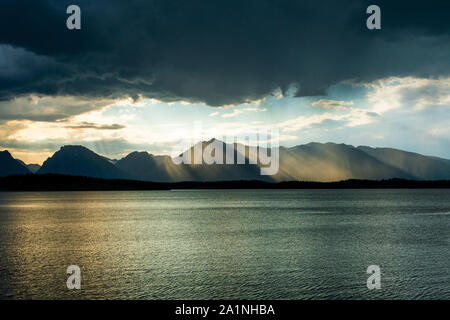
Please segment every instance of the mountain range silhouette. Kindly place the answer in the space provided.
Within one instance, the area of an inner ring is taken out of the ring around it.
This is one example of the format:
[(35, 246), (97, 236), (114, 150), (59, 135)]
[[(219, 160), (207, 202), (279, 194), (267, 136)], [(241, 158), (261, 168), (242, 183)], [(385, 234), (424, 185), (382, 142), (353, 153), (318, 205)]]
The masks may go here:
[[(365, 146), (355, 147), (350, 145), (330, 143), (310, 143), (289, 148), (279, 147), (279, 170), (277, 174), (270, 176), (262, 176), (260, 172), (261, 164), (248, 164), (249, 150), (258, 148), (241, 145), (239, 150), (236, 143), (232, 146), (235, 158), (240, 149), (245, 151), (246, 164), (175, 164), (170, 156), (153, 155), (146, 152), (132, 152), (122, 159), (114, 161), (98, 154), (82, 146), (64, 146), (45, 161), (40, 169), (36, 164), (26, 166), (22, 161), (13, 158), (8, 151), (0, 152), (0, 176), (31, 174), (57, 174), (107, 179), (122, 179), (161, 182), (195, 181), (199, 182), (218, 181), (256, 180), (268, 182), (299, 181), (331, 182), (352, 179), (375, 180), (390, 179), (394, 178), (416, 180), (450, 180), (450, 160), (389, 148), (373, 148)], [(219, 140), (214, 140), (199, 142), (204, 148), (214, 141)], [(194, 152), (192, 147), (185, 152)]]

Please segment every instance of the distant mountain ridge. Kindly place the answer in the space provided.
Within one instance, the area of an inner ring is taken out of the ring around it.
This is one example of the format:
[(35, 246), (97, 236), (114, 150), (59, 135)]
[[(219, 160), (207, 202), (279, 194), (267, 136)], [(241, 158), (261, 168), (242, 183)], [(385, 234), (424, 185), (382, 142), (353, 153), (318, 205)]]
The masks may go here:
[(170, 176), (168, 173), (167, 167), (168, 165), (167, 160), (171, 161), (169, 157), (165, 156), (155, 156), (148, 153), (149, 152), (133, 152), (123, 158), (119, 160), (115, 163), (116, 167), (117, 167), (128, 174), (130, 178), (138, 180), (156, 181), (157, 182), (166, 181), (170, 180)]
[(434, 157), (425, 156), (420, 154), (389, 148), (373, 148), (365, 146), (360, 146), (359, 149), (379, 160), (394, 167), (405, 171), (412, 175), (414, 178), (423, 180), (428, 179), (432, 180), (441, 179), (441, 177), (449, 178), (450, 173), (449, 168), (450, 161), (445, 159)]
[[(116, 166), (129, 174), (131, 178), (142, 180), (160, 182), (202, 181), (221, 181), (244, 180), (253, 180), (274, 181), (270, 177), (260, 175), (260, 169), (257, 165), (247, 164), (242, 165), (222, 164), (215, 164), (211, 165), (205, 164), (175, 164), (170, 156), (156, 156), (143, 152), (134, 152), (116, 162)], [(204, 148), (213, 142), (218, 140), (214, 139), (206, 142), (200, 142), (197, 144)], [(194, 152), (195, 146), (182, 153), (184, 154), (191, 153), (191, 159), (194, 159)], [(224, 158), (223, 163), (226, 162)]]
[(127, 179), (128, 175), (118, 168), (107, 159), (82, 146), (63, 146), (62, 148), (44, 162), (42, 166), (37, 172), (37, 174), (44, 174), (49, 173), (91, 177), (110, 179)]
[[(234, 160), (239, 155), (246, 159), (246, 164), (175, 164), (169, 156), (158, 156), (143, 152), (133, 152), (121, 159), (112, 161), (82, 146), (64, 146), (51, 157), (46, 160), (36, 173), (43, 174), (47, 173), (110, 179), (127, 179), (160, 182), (205, 181), (234, 181), (243, 180), (247, 181), (258, 180), (269, 182), (294, 181), (306, 181), (329, 182), (353, 179), (378, 180), (395, 178), (417, 180), (450, 180), (450, 160), (389, 148), (373, 148), (365, 146), (354, 147), (350, 145), (330, 143), (310, 143), (289, 148), (279, 147), (279, 172), (272, 176), (260, 176), (261, 164), (248, 164), (249, 152), (259, 150), (259, 147), (250, 147), (236, 144), (228, 145), (234, 152)], [(31, 173), (27, 166), (12, 158), (8, 151), (0, 152), (0, 176)], [(204, 148), (219, 140), (201, 141), (196, 146)], [(183, 153), (193, 155), (195, 145)]]
[(327, 182), (354, 179), (362, 179), (375, 180), (395, 178), (412, 179), (417, 178), (409, 172), (382, 161), (359, 149), (349, 145), (329, 143), (324, 144), (318, 143), (309, 143), (309, 144), (288, 148), (280, 148), (280, 169), (277, 175), (274, 177), (276, 181), (291, 181), (289, 180)]
[(36, 173), (41, 167), (40, 165), (36, 164), (30, 164), (26, 165), (29, 170), (33, 173)]
[(17, 160), (13, 158), (9, 152), (7, 151), (1, 151), (0, 154), (0, 177), (2, 176), (6, 176), (16, 174), (30, 174), (31, 172), (27, 167)]
[(27, 164), (21, 160), (17, 159), (14, 160), (18, 161), (21, 164), (29, 169), (32, 173), (36, 173), (41, 167), (40, 165), (36, 164)]

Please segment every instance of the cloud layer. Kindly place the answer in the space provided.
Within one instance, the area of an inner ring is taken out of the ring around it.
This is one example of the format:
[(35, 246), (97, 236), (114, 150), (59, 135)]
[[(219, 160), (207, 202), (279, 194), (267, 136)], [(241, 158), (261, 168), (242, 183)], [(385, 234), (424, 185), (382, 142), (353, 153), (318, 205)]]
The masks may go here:
[[(212, 106), (222, 106), (260, 99), (278, 88), (285, 90), (295, 84), (299, 96), (323, 94), (330, 85), (346, 80), (367, 82), (393, 76), (439, 77), (450, 75), (450, 19), (447, 1), (429, 1), (425, 9), (422, 1), (376, 1), (382, 11), (382, 31), (372, 31), (365, 29), (366, 9), (370, 2), (363, 0), (332, 1), (248, 0), (186, 1), (164, 0), (130, 0), (126, 1), (90, 0), (67, 1), (63, 0), (2, 0), (0, 6), (0, 100), (11, 100), (24, 95), (67, 96), (81, 96), (93, 99), (107, 99), (142, 96), (167, 101), (183, 100), (193, 102), (203, 102)], [(69, 4), (78, 4), (82, 11), (82, 30), (70, 31), (65, 27), (66, 9)]]

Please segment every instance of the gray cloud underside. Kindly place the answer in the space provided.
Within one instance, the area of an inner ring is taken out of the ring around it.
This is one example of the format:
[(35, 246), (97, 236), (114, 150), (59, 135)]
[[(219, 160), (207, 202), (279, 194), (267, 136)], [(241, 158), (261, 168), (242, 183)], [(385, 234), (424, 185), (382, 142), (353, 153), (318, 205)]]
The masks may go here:
[(75, 129), (86, 129), (105, 130), (118, 130), (126, 128), (126, 126), (118, 124), (98, 124), (87, 122), (82, 122), (82, 123), (74, 125), (69, 125), (64, 128)]
[(20, 120), (43, 121), (51, 122), (64, 120), (74, 116), (95, 110), (99, 110), (113, 102), (113, 100), (103, 99), (98, 99), (92, 100), (92, 98), (88, 96), (80, 96), (76, 97), (70, 96), (62, 96), (58, 95), (54, 96), (37, 97), (33, 96), (25, 97), (16, 97), (12, 100), (8, 100), (0, 101), (0, 119), (5, 120)]
[[(298, 95), (320, 95), (330, 85), (344, 80), (369, 81), (386, 76), (406, 76), (437, 77), (450, 75), (450, 31), (448, 1), (394, 1), (380, 0), (376, 2), (382, 9), (382, 31), (368, 31), (365, 25), (366, 17), (365, 10), (372, 1), (350, 0), (345, 1), (229, 0), (202, 1), (144, 0), (113, 1), (107, 0), (80, 0), (76, 1), (54, 0), (1, 0), (0, 8), (0, 100), (9, 100), (17, 96), (30, 94), (53, 95), (80, 95), (100, 98), (137, 97), (141, 95), (167, 101), (182, 100), (201, 102), (214, 106), (238, 103), (263, 97), (277, 88), (287, 89), (292, 84), (299, 86)], [(65, 28), (66, 9), (69, 4), (78, 4), (82, 10), (82, 31), (70, 31)]]

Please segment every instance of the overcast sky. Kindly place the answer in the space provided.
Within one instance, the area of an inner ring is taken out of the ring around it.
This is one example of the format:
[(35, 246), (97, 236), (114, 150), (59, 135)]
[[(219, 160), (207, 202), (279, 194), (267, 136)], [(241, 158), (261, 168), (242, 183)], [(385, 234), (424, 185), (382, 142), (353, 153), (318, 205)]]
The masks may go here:
[[(229, 0), (223, 1), (123, 0), (1, 0), (0, 5), (0, 149), (8, 149), (16, 157), (28, 162), (41, 162), (65, 144), (81, 144), (114, 159), (135, 150), (145, 150), (157, 154), (169, 154), (181, 139), (194, 138), (195, 126), (201, 123), (204, 138), (243, 135), (260, 130), (276, 129), (280, 131), (281, 145), (288, 146), (314, 141), (390, 147), (450, 158), (450, 6), (448, 1), (375, 1)], [(372, 3), (381, 7), (382, 30), (366, 29), (366, 9)], [(72, 4), (80, 5), (82, 15), (81, 30), (68, 30), (66, 8)]]

